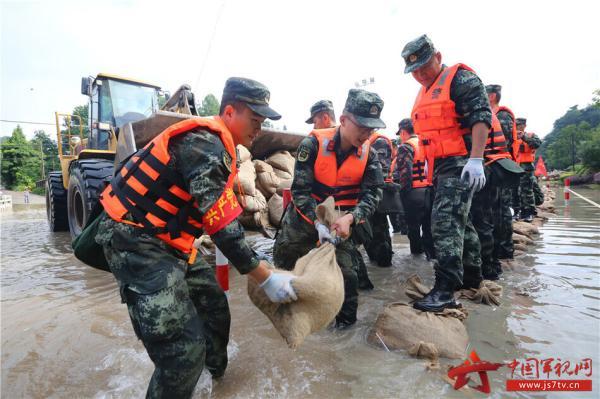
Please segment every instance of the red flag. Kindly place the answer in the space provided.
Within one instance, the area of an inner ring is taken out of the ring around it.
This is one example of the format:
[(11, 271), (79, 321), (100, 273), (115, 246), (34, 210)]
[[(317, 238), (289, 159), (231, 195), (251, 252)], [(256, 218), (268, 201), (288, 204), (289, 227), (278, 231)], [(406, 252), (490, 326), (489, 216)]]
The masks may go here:
[(547, 171), (542, 157), (540, 156), (537, 161), (536, 165), (535, 172), (534, 171), (535, 176), (545, 176), (547, 179)]

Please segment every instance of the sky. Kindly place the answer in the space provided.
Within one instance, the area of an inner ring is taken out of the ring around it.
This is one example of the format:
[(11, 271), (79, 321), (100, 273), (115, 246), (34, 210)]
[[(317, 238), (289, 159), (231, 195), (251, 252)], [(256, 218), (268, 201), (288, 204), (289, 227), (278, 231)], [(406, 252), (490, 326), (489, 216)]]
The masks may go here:
[[(358, 81), (375, 77), (375, 83), (364, 88), (378, 93), (385, 103), (382, 115), (390, 138), (397, 131), (397, 122), (409, 115), (420, 85), (409, 75), (405, 75), (401, 50), (407, 42), (425, 33), (431, 38), (446, 64), (465, 63), (476, 71), (485, 84), (503, 85), (502, 103), (512, 108), (517, 115), (528, 117), (528, 129), (542, 136), (550, 132), (554, 121), (574, 105), (584, 106), (590, 103), (594, 90), (600, 88), (600, 34), (597, 25), (600, 3), (581, 0), (533, 2), (508, 0), (500, 2), (464, 1), (304, 1), (219, 0), (207, 1), (0, 1), (0, 119), (53, 123), (55, 111), (66, 113), (89, 100), (80, 93), (81, 77), (109, 73), (152, 82), (173, 93), (182, 83), (190, 84), (199, 101), (209, 92), (220, 98), (225, 80), (232, 76), (248, 77), (266, 84), (271, 92), (271, 106), (284, 116), (274, 126), (307, 133), (311, 127), (304, 123), (314, 102), (321, 99), (332, 99), (338, 116), (342, 111), (348, 91)], [(53, 125), (20, 124), (29, 138), (37, 128), (55, 135)], [(16, 123), (0, 122), (0, 135), (10, 135)]]

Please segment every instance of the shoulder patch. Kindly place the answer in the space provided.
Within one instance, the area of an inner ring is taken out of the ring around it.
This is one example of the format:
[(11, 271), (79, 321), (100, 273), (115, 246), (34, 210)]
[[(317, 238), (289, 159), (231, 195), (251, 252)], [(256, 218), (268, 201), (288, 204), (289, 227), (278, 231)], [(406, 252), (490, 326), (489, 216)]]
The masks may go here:
[(301, 146), (298, 151), (297, 160), (300, 162), (305, 162), (308, 160), (309, 156), (309, 151), (306, 147), (302, 146)]
[(226, 150), (223, 150), (223, 154), (222, 159), (223, 157), (223, 162), (228, 171), (231, 172), (232, 157), (231, 156)]

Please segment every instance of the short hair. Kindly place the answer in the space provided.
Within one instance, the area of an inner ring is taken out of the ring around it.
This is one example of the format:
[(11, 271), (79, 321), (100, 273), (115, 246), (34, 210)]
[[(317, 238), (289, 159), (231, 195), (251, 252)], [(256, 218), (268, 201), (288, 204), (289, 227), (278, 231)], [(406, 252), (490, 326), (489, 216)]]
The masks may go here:
[(233, 100), (228, 100), (221, 103), (219, 112), (219, 116), (222, 116), (227, 105), (231, 105), (235, 110), (239, 112), (242, 111), (244, 106), (246, 106), (244, 102), (237, 100), (231, 99)]
[(329, 115), (330, 118), (335, 122), (336, 122), (336, 119), (335, 114), (333, 110), (324, 110), (319, 112), (314, 116), (316, 116), (321, 113)]

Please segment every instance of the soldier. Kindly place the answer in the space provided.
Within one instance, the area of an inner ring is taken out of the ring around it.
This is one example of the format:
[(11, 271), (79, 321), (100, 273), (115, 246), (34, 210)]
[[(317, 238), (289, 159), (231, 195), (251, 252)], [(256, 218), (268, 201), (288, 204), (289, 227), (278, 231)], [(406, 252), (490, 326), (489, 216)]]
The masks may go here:
[[(501, 89), (501, 85), (487, 85), (486, 89), (492, 110), (492, 126), (488, 135), (484, 152), (486, 180), (486, 185), (479, 191), (474, 194), (471, 209), (470, 216), (479, 238), (481, 249), (482, 271), (483, 278), (489, 280), (498, 280), (502, 271), (500, 262), (496, 255), (494, 237), (494, 207), (498, 206), (500, 199), (500, 189), (511, 180), (516, 180), (522, 171), (512, 160), (500, 122), (496, 116)], [(515, 179), (510, 178), (515, 175)]]
[[(390, 214), (389, 217), (393, 230), (394, 234), (408, 235), (408, 229), (405, 218), (405, 213), (403, 208), (403, 212), (400, 213)], [(400, 131), (397, 131), (396, 134), (397, 138), (392, 140), (395, 147), (396, 153), (396, 159), (392, 162), (396, 163), (394, 170), (395, 173), (397, 170), (397, 157), (400, 146), (403, 144), (403, 140), (400, 137)], [(398, 183), (397, 179), (392, 180), (396, 183)]]
[(392, 244), (388, 221), (388, 214), (394, 215), (402, 211), (397, 187), (393, 180), (392, 175), (395, 168), (396, 149), (390, 138), (381, 133), (376, 132), (369, 139), (370, 145), (376, 152), (381, 166), (384, 179), (383, 197), (379, 204), (378, 208), (371, 218), (370, 222), (372, 230), (372, 239), (364, 245), (369, 258), (381, 267), (387, 267), (391, 266), (391, 260), (393, 255)]
[(420, 254), (424, 252), (428, 260), (436, 259), (431, 231), (431, 209), (433, 198), (433, 186), (427, 177), (425, 153), (419, 145), (419, 140), (414, 131), (412, 122), (410, 118), (406, 118), (400, 121), (398, 134), (403, 138), (403, 144), (398, 148), (397, 163), (394, 173), (394, 181), (401, 186), (401, 195), (404, 206), (404, 212), (406, 219), (411, 254)]
[[(311, 116), (305, 121), (308, 125), (312, 123), (314, 129), (321, 129), (334, 128), (336, 125), (336, 120), (332, 101), (327, 100), (319, 100), (310, 108)], [(359, 245), (363, 244), (371, 239), (371, 235), (368, 236), (361, 239), (355, 234), (352, 238), (356, 245), (353, 247), (352, 258), (354, 266), (357, 271), (359, 289), (370, 290), (374, 288), (374, 286), (369, 277), (367, 268), (361, 253), (358, 249)]]
[(280, 115), (269, 107), (269, 90), (259, 82), (242, 78), (229, 78), (225, 84), (219, 117), (187, 119), (167, 128), (126, 162), (103, 192), (100, 199), (106, 213), (102, 216), (96, 240), (103, 248), (111, 270), (118, 283), (122, 301), (126, 303), (135, 333), (142, 341), (155, 367), (147, 392), (148, 398), (190, 398), (205, 363), (214, 378), (221, 377), (226, 370), (230, 320), (228, 303), (223, 291), (217, 284), (213, 270), (201, 257), (197, 258), (193, 242), (204, 230), (241, 274), (247, 274), (258, 282), (273, 302), (286, 302), (297, 299), (289, 276), (271, 271), (263, 261), (259, 261), (245, 241), (243, 229), (236, 218), (242, 211), (232, 190), (237, 170), (236, 144), (241, 144), (249, 148), (265, 118), (279, 119)]
[[(500, 261), (513, 259), (514, 249), (513, 241), (512, 237), (513, 233), (512, 218), (510, 207), (512, 202), (512, 192), (515, 187), (518, 187), (519, 179), (514, 179), (514, 181), (509, 181), (501, 187), (497, 204), (493, 206), (494, 214), (494, 247), (495, 255)], [(511, 155), (511, 159), (515, 162), (518, 149), (516, 146), (517, 137), (517, 133), (514, 113), (507, 107), (503, 105), (499, 105), (501, 98), (501, 87), (497, 85), (498, 89), (496, 94), (491, 96), (488, 94), (493, 111), (500, 122), (507, 148)]]
[(310, 111), (311, 115), (305, 122), (308, 124), (314, 124), (313, 129), (323, 129), (335, 127), (336, 123), (336, 119), (334, 111), (333, 104), (330, 100), (321, 100), (312, 105)]
[(519, 214), (519, 218), (527, 222), (532, 222), (535, 214), (535, 207), (534, 186), (537, 182), (534, 173), (535, 150), (541, 146), (541, 139), (533, 133), (529, 132), (525, 132), (526, 124), (526, 118), (517, 118), (516, 121), (518, 150), (517, 161), (525, 172), (521, 179), (518, 192), (517, 202), (513, 196), (513, 207), (515, 210), (515, 214)]
[(283, 218), (281, 229), (274, 245), (274, 262), (279, 267), (290, 270), (294, 267), (296, 260), (309, 252), (316, 244), (317, 240), (321, 242), (333, 240), (328, 228), (318, 222), (315, 213), (316, 205), (330, 196), (334, 196), (337, 207), (349, 211), (331, 226), (344, 239), (336, 246), (336, 258), (344, 277), (345, 297), (343, 306), (336, 318), (336, 328), (345, 328), (355, 323), (358, 303), (357, 280), (357, 271), (352, 259), (355, 247), (352, 237), (373, 214), (382, 195), (383, 178), (380, 164), (374, 150), (370, 148), (368, 140), (374, 129), (386, 127), (380, 117), (384, 103), (377, 94), (357, 89), (350, 89), (339, 127), (314, 131), (299, 144), (293, 183), (291, 188), (293, 200)]
[(406, 63), (405, 73), (410, 73), (422, 85), (411, 114), (414, 127), (425, 152), (428, 165), (428, 175), (432, 180), (435, 190), (431, 221), (436, 259), (434, 288), (422, 299), (412, 304), (416, 309), (435, 312), (457, 305), (454, 299), (454, 291), (462, 287), (478, 287), (482, 280), (481, 271), (480, 246), (476, 231), (468, 217), (473, 193), (480, 190), (485, 184), (483, 164), (483, 152), (491, 123), (491, 111), (484, 85), (472, 69), (462, 63), (449, 67), (441, 64), (441, 54), (425, 34), (405, 45), (402, 55)]

